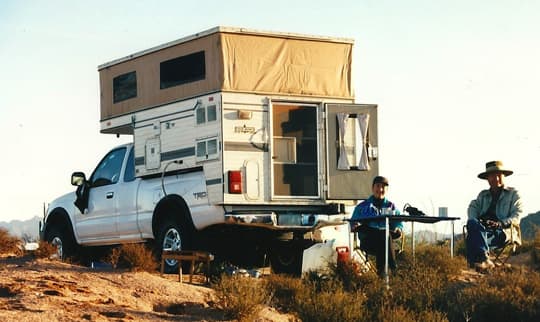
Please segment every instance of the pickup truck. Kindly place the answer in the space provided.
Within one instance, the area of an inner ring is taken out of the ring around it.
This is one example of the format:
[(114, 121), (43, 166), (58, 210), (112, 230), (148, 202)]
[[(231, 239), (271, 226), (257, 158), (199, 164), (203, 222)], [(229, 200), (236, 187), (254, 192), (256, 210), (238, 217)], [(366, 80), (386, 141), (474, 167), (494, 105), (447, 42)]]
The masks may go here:
[[(194, 245), (195, 241), (204, 243), (205, 232), (214, 238), (208, 250), (218, 252), (223, 249), (239, 253), (246, 252), (245, 248), (264, 248), (263, 253), (243, 253), (250, 257), (269, 255), (273, 270), (277, 272), (297, 273), (301, 269), (302, 251), (320, 240), (302, 237), (309, 232), (325, 225), (318, 222), (321, 218), (311, 215), (302, 217), (306, 225), (286, 228), (276, 226), (276, 218), (267, 218), (263, 215), (247, 215), (251, 221), (250, 225), (229, 223), (238, 219), (238, 215), (228, 218), (223, 208), (208, 202), (205, 179), (202, 168), (194, 168), (164, 172), (159, 175), (136, 177), (134, 163), (134, 145), (130, 143), (113, 148), (99, 163), (88, 179), (83, 172), (73, 172), (71, 182), (77, 189), (56, 199), (50, 203), (43, 219), (40, 223), (40, 238), (56, 247), (58, 258), (65, 259), (75, 254), (80, 246), (101, 246), (152, 241), (157, 254), (161, 254), (161, 250), (191, 249), (206, 246)], [(173, 271), (177, 269), (177, 261), (166, 260), (166, 270)]]
[[(166, 175), (142, 179), (135, 176), (134, 169), (134, 155), (133, 144), (126, 144), (115, 148), (105, 155), (88, 180), (82, 172), (72, 173), (71, 184), (77, 186), (77, 190), (60, 197), (50, 203), (43, 221), (40, 225), (40, 238), (57, 246), (58, 257), (65, 258), (73, 255), (79, 245), (89, 246), (108, 245), (141, 242), (151, 239), (155, 239), (162, 249), (178, 249), (187, 248), (192, 235), (197, 228), (223, 220), (219, 211), (208, 206), (206, 199), (206, 186), (202, 174), (194, 169), (186, 173), (170, 173)], [(193, 222), (191, 218), (198, 218), (198, 222)]]

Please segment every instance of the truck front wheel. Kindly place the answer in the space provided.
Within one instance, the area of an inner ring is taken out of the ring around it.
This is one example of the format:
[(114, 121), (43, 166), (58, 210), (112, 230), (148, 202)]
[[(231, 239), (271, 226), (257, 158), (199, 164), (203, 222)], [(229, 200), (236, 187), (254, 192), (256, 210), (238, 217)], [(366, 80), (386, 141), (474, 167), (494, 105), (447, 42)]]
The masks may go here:
[(69, 257), (73, 255), (75, 247), (74, 239), (69, 233), (55, 227), (52, 227), (48, 232), (46, 238), (47, 242), (54, 246), (56, 249), (56, 257), (61, 260), (64, 260)]

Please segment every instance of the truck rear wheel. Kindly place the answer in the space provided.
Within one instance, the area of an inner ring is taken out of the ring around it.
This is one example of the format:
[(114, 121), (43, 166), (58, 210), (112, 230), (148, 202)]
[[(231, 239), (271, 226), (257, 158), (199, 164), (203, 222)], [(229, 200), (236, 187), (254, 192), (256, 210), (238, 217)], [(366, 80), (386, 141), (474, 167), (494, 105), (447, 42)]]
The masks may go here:
[(282, 242), (274, 245), (271, 251), (270, 256), (270, 263), (273, 273), (280, 273), (289, 274), (297, 276), (301, 275), (303, 251), (305, 249), (299, 245), (294, 244), (289, 242)]
[[(179, 224), (173, 221), (166, 221), (160, 226), (158, 238), (156, 245), (156, 250), (160, 256), (163, 250), (172, 250), (174, 251), (186, 249), (187, 238), (189, 237), (182, 229)], [(165, 262), (164, 272), (168, 273), (177, 272), (178, 270), (178, 260), (168, 259)]]

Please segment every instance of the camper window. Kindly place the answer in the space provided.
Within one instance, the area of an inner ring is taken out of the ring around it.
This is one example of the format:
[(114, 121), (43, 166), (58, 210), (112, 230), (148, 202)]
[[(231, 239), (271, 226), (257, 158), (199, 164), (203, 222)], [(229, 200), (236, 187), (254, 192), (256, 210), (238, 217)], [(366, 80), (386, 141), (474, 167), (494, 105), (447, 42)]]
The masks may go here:
[(216, 105), (211, 105), (207, 107), (207, 118), (208, 122), (215, 121), (216, 121), (217, 117), (216, 110)]
[(206, 123), (206, 118), (205, 109), (203, 105), (202, 107), (198, 107), (196, 111), (196, 120), (197, 124), (202, 124)]
[(204, 79), (205, 77), (205, 52), (203, 51), (198, 52), (168, 60), (160, 63), (160, 90), (179, 85)]
[(208, 122), (216, 121), (217, 117), (217, 112), (216, 105), (212, 105), (205, 107), (206, 106), (201, 106), (196, 109), (196, 121), (198, 125), (201, 124)]
[(124, 74), (118, 76), (113, 79), (113, 103), (117, 103), (137, 96), (137, 83), (136, 72), (135, 71)]
[(216, 159), (218, 156), (217, 138), (213, 137), (215, 138), (197, 140), (196, 147), (196, 160), (199, 161), (203, 161), (207, 160)]

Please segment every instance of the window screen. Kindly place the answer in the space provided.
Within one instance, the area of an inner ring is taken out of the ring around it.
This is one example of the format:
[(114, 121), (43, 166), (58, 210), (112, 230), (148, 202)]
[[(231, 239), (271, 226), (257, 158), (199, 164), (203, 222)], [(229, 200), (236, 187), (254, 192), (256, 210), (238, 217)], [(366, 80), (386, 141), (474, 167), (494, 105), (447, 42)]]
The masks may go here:
[(113, 103), (117, 103), (137, 96), (137, 85), (136, 72), (135, 71), (124, 74), (118, 76), (113, 79)]
[(160, 89), (163, 89), (191, 82), (201, 80), (205, 78), (205, 54), (203, 50), (189, 55), (179, 57), (160, 63)]

